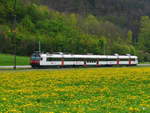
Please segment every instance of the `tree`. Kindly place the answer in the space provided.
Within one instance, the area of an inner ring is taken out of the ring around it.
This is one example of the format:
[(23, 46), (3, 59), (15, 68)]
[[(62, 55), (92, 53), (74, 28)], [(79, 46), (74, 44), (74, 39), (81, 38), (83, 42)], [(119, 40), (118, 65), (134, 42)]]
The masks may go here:
[(150, 54), (150, 18), (147, 16), (143, 16), (141, 19), (141, 25), (139, 37), (139, 43), (141, 50), (143, 47), (144, 50), (149, 52)]
[(141, 24), (139, 37), (138, 46), (139, 49), (143, 55), (144, 56), (145, 56), (143, 60), (147, 60), (150, 59), (145, 57), (150, 57), (146, 55), (150, 54), (150, 18), (147, 16), (143, 16), (141, 19)]
[(128, 44), (132, 44), (132, 31), (130, 29), (127, 34), (127, 42)]

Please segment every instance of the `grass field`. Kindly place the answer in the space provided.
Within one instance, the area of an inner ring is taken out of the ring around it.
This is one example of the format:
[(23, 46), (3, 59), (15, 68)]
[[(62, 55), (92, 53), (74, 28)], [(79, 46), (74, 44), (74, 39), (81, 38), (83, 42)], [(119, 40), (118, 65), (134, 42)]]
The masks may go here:
[[(1, 54), (0, 55), (0, 66), (3, 66), (14, 65), (14, 56), (13, 55)], [(17, 55), (16, 60), (17, 65), (29, 65), (29, 58), (28, 57), (24, 57), (18, 56)]]
[(140, 62), (140, 64), (150, 64), (150, 62)]
[(0, 71), (0, 112), (3, 113), (7, 112), (8, 113), (150, 113), (150, 68), (100, 68), (82, 69), (50, 70), (16, 71)]

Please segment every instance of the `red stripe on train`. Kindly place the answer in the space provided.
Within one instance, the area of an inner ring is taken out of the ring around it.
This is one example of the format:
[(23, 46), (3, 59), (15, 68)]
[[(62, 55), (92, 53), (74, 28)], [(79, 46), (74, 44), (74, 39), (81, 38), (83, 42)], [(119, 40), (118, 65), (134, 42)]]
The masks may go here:
[(99, 63), (99, 59), (98, 61), (97, 59), (96, 66), (97, 66), (101, 65)]
[(117, 65), (121, 64), (120, 63), (120, 59), (117, 59)]
[(131, 59), (129, 59), (129, 65), (131, 65)]
[(87, 66), (86, 61), (84, 61), (84, 65), (82, 66)]
[(61, 66), (64, 66), (64, 59), (62, 59), (61, 62)]
[(33, 60), (32, 59), (31, 64), (39, 64), (41, 62), (39, 61)]

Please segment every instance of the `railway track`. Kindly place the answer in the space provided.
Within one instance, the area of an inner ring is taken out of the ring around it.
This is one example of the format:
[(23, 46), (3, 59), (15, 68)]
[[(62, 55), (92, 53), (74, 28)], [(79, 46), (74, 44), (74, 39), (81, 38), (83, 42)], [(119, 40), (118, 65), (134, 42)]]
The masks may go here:
[[(26, 68), (24, 69), (28, 68), (32, 68), (31, 67), (30, 65), (21, 66), (17, 65), (19, 66), (16, 66), (16, 68)], [(0, 69), (4, 69), (13, 68), (15, 66), (0, 66)]]
[(143, 67), (148, 66), (149, 68), (150, 64), (138, 64), (138, 66), (142, 66)]
[[(17, 68), (15, 69), (21, 69), (24, 70), (22, 69), (29, 70), (34, 70), (36, 69), (32, 69), (30, 65), (20, 66), (19, 65), (15, 67)], [(13, 67), (15, 66), (0, 66), (0, 70), (13, 70)], [(138, 67), (150, 67), (150, 64), (138, 64)], [(55, 70), (59, 68), (53, 68), (51, 69), (55, 69)], [(63, 68), (66, 69), (71, 69), (69, 68)], [(42, 70), (41, 68), (40, 70)], [(90, 67), (89, 66), (89, 68), (90, 68)], [(61, 68), (60, 67), (60, 69), (61, 69)]]

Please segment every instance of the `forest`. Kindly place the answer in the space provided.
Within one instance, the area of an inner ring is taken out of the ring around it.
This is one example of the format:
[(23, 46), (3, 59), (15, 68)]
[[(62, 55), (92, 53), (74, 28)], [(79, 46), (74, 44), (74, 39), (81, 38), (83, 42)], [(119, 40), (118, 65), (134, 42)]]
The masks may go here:
[[(41, 47), (43, 52), (60, 52), (78, 54), (85, 54), (89, 53), (98, 54), (128, 54), (137, 55), (140, 61), (145, 62), (150, 61), (150, 13), (147, 6), (150, 2), (147, 0), (139, 2), (135, 5), (134, 3), (140, 0), (134, 0), (131, 2), (127, 2), (130, 0), (112, 0), (111, 2), (108, 0), (98, 0), (93, 0), (94, 2), (90, 2), (91, 0), (84, 0), (78, 1), (70, 0), (69, 2), (66, 0), (62, 0), (63, 2), (58, 3), (52, 0), (39, 1), (33, 0), (16, 0), (16, 5), (14, 6), (14, 0), (0, 0), (0, 53), (5, 53), (14, 54), (14, 48), (17, 47), (16, 49), (17, 55), (26, 56), (30, 56), (33, 52), (38, 50), (38, 45), (40, 41)], [(15, 19), (16, 16), (16, 21), (14, 21)]]

